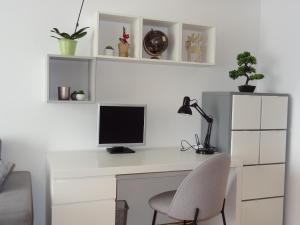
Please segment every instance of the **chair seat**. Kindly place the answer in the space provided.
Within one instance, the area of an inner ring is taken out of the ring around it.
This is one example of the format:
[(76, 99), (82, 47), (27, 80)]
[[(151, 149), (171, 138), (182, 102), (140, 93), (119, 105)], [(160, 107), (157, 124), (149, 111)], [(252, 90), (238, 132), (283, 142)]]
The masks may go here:
[(160, 212), (160, 213), (167, 214), (169, 209), (169, 207), (171, 203), (176, 192), (176, 190), (172, 191), (170, 191), (161, 193), (152, 197), (149, 201), (149, 204), (151, 208)]

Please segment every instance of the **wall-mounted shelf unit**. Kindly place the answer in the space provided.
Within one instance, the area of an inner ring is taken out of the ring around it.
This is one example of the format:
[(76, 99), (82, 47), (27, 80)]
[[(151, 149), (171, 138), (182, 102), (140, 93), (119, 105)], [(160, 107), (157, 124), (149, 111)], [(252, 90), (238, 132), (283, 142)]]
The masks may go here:
[[(96, 18), (96, 24), (94, 38), (94, 56), (99, 59), (115, 61), (150, 63), (177, 64), (206, 66), (215, 65), (215, 47), (216, 35), (214, 27), (194, 24), (189, 24), (185, 23), (146, 18), (105, 13), (98, 12)], [(162, 55), (160, 59), (152, 59), (145, 51), (143, 47), (143, 39), (146, 33), (151, 29), (163, 31), (168, 37), (169, 43), (168, 48)], [(190, 34), (200, 35), (201, 39), (200, 43), (201, 53), (200, 60), (196, 61), (192, 57), (189, 62), (185, 46), (187, 39)], [(123, 25), (130, 36), (129, 42), (130, 44), (129, 57), (118, 57), (118, 48), (119, 38), (122, 34)], [(115, 49), (114, 56), (108, 56), (104, 55), (104, 48), (109, 45)]]
[[(96, 59), (93, 57), (66, 56), (55, 55), (47, 55), (47, 66), (48, 64), (47, 73), (47, 103), (73, 103), (78, 104), (91, 103), (95, 102), (95, 77)], [(71, 87), (71, 92), (81, 90), (85, 92), (86, 96), (86, 100), (82, 101), (74, 101), (70, 100), (68, 101), (64, 101), (58, 100), (58, 86), (64, 86)]]

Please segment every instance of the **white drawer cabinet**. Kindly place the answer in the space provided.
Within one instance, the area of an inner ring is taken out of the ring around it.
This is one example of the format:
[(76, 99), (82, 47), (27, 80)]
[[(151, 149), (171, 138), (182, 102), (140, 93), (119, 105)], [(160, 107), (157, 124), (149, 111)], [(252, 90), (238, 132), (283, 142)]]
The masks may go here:
[[(206, 112), (213, 116), (215, 128), (212, 133), (211, 144), (216, 147), (220, 152), (229, 152), (232, 156), (240, 158), (244, 163), (242, 180), (242, 190), (243, 208), (242, 225), (282, 225), (285, 175), (286, 147), (288, 112), (288, 95), (284, 94), (255, 93), (253, 94), (225, 92), (204, 92), (202, 99), (202, 105)], [(203, 137), (206, 131), (204, 128), (202, 132)], [(206, 127), (205, 123), (202, 127)]]
[(286, 154), (286, 130), (277, 130), (273, 131), (261, 131), (260, 146), (260, 163), (262, 164), (275, 163), (283, 163), (285, 162)]
[(88, 178), (66, 179), (59, 179), (55, 180), (52, 184), (52, 198), (53, 204), (76, 203), (81, 202), (101, 200), (114, 199), (116, 198), (116, 178), (108, 176), (106, 177), (92, 177)]
[(284, 186), (285, 168), (285, 164), (272, 164), (270, 165), (248, 166), (243, 168), (243, 182), (242, 189), (243, 187), (242, 196), (243, 200), (244, 200), (273, 197), (278, 196), (284, 196)]
[(85, 202), (79, 203), (81, 204), (76, 203), (72, 204), (58, 205), (52, 206), (52, 224), (55, 225), (115, 225), (115, 200), (107, 200), (105, 201)]
[(261, 97), (259, 96), (239, 95), (235, 95), (233, 96), (232, 105), (232, 129), (234, 130), (247, 129), (247, 130), (260, 129), (261, 104)]
[(259, 162), (260, 137), (260, 131), (232, 131), (231, 138), (231, 154), (233, 157), (243, 159), (245, 165), (258, 164)]
[(242, 211), (241, 215), (242, 225), (282, 225), (283, 221), (283, 198), (270, 198), (272, 199), (267, 199), (250, 201), (246, 201), (242, 203)]
[(287, 127), (288, 106), (288, 97), (286, 96), (263, 96), (262, 98), (262, 102), (261, 123), (261, 129), (286, 129)]

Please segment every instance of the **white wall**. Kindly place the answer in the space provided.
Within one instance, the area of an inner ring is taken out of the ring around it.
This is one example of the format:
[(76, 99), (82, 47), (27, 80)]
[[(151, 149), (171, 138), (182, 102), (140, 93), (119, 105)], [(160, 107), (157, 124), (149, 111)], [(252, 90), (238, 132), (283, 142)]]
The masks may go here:
[(300, 80), (299, 73), (299, 66), (300, 60), (299, 56), (300, 46), (300, 30), (298, 29), (300, 17), (300, 2), (297, 0), (262, 0), (261, 23), (260, 56), (260, 62), (262, 71), (267, 75), (265, 80), (260, 83), (260, 90), (264, 91), (283, 92), (291, 94), (290, 109), (290, 122), (289, 139), (288, 143), (289, 147), (288, 151), (287, 182), (286, 192), (285, 225), (299, 225), (300, 193), (300, 142), (298, 142), (300, 126), (300, 93), (299, 84)]
[[(81, 0), (30, 0), (24, 1), (10, 0), (1, 2), (0, 13), (1, 34), (0, 49), (1, 64), (0, 71), (0, 136), (3, 140), (3, 158), (14, 161), (18, 169), (26, 169), (32, 172), (33, 179), (35, 218), (35, 225), (43, 225), (45, 212), (45, 163), (47, 151), (52, 150), (75, 149), (90, 149), (95, 148), (96, 138), (96, 105), (70, 105), (46, 104), (43, 99), (45, 91), (45, 57), (47, 53), (57, 53), (57, 42), (50, 37), (50, 29), (55, 26), (68, 31), (73, 31)], [(176, 114), (177, 109), (181, 104), (183, 96), (188, 95), (194, 97), (201, 98), (201, 92), (211, 90), (235, 90), (236, 83), (228, 78), (228, 71), (235, 66), (235, 58), (238, 53), (244, 50), (250, 50), (256, 54), (258, 47), (260, 0), (229, 0), (225, 1), (215, 0), (132, 0), (128, 1), (114, 0), (88, 0), (84, 8), (81, 21), (82, 26), (91, 25), (93, 21), (93, 15), (97, 10), (108, 11), (166, 19), (215, 25), (217, 29), (217, 65), (213, 67), (194, 67), (104, 62), (98, 61), (97, 88), (97, 101), (128, 103), (141, 103), (148, 104), (147, 133), (147, 146), (178, 146), (182, 137), (193, 141), (193, 134), (200, 131), (200, 116), (196, 114), (192, 117), (182, 117)], [(91, 36), (79, 42), (78, 54), (90, 54)]]

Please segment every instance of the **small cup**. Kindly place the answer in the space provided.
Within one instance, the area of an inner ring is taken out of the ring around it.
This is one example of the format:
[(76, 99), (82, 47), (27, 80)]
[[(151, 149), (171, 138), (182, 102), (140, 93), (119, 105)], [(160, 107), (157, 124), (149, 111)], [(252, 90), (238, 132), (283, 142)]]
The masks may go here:
[(71, 88), (70, 87), (60, 86), (62, 87), (58, 87), (58, 99), (61, 100), (69, 100), (70, 98), (70, 92)]

